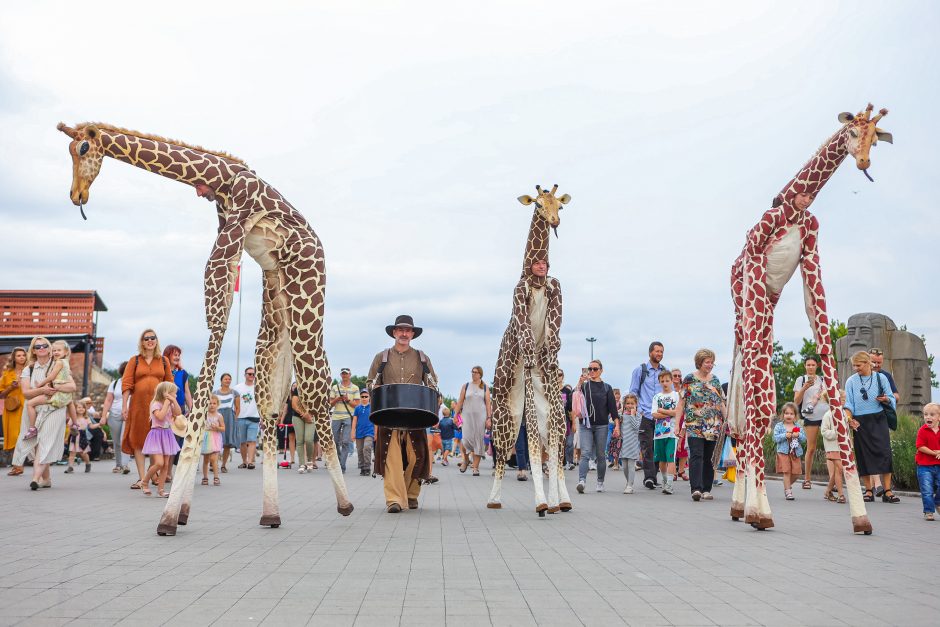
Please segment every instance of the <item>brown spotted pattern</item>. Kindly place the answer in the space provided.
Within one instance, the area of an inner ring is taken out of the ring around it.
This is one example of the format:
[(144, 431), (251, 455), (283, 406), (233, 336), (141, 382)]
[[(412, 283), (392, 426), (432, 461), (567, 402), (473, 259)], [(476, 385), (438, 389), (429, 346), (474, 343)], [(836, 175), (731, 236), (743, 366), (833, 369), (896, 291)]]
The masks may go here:
[(173, 488), (157, 529), (159, 534), (174, 535), (178, 524), (187, 523), (207, 409), (232, 302), (237, 269), (243, 250), (256, 260), (263, 270), (263, 309), (255, 356), (256, 379), (255, 391), (262, 422), (260, 426), (264, 485), (261, 525), (280, 525), (276, 473), (276, 422), (272, 415), (286, 398), (293, 368), (301, 402), (314, 415), (317, 431), (337, 498), (337, 509), (345, 515), (352, 511), (340, 470), (329, 420), (328, 392), (330, 372), (322, 341), (325, 288), (325, 263), (321, 242), (302, 215), (278, 192), (236, 158), (147, 136), (139, 137), (108, 126), (88, 124), (72, 129), (60, 124), (60, 129), (72, 138), (73, 174), (72, 196), (84, 202), (105, 155), (191, 185), (204, 183), (215, 191), (220, 228), (205, 268), (205, 308), (210, 337)]

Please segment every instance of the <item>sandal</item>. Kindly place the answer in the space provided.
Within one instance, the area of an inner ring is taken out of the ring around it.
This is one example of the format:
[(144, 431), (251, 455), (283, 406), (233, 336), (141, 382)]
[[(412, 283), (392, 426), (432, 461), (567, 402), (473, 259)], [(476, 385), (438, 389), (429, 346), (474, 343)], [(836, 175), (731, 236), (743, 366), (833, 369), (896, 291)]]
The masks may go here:
[(219, 477), (214, 477), (213, 481), (213, 485), (215, 486), (219, 486), (221, 482)]
[(810, 480), (804, 480), (802, 483), (802, 489), (810, 489), (812, 488), (812, 484)]
[(251, 463), (247, 464), (247, 469), (255, 469), (255, 465), (254, 463)]
[(472, 476), (480, 476), (480, 473), (478, 469), (474, 467), (473, 471)]
[(9, 472), (8, 471), (7, 476), (19, 476), (24, 474), (23, 467), (13, 466)]
[(243, 463), (239, 465), (238, 464), (237, 468), (242, 469), (243, 469), (247, 468), (247, 464)]
[(873, 502), (874, 500), (874, 494), (873, 490), (867, 489), (864, 492), (863, 498), (863, 502)]
[(208, 485), (208, 478), (204, 477), (201, 481), (201, 485)]
[(221, 468), (221, 472), (224, 473), (228, 473), (227, 467), (224, 464)]
[(162, 490), (158, 491), (159, 498), (169, 498), (170, 494)]
[(461, 473), (465, 473), (467, 471), (468, 467), (468, 466), (462, 463), (459, 463), (458, 466), (459, 470)]
[(145, 487), (141, 487), (137, 488), (140, 489), (144, 495), (148, 496), (152, 496), (152, 492), (149, 488)]
[(519, 472), (521, 473), (517, 473), (517, 477), (516, 477), (518, 481), (527, 481), (528, 479), (527, 473), (526, 475), (525, 472)]
[(891, 489), (887, 489), (882, 496), (882, 501), (888, 503), (900, 503), (900, 498), (895, 495)]
[(846, 499), (844, 495), (840, 495), (837, 500), (837, 503), (841, 504), (845, 504), (846, 503)]
[(836, 498), (831, 491), (827, 492), (823, 495), (824, 500), (830, 501), (832, 502), (836, 502)]
[(119, 466), (115, 466), (112, 470), (112, 473), (116, 474), (122, 472), (123, 469)]
[(142, 481), (138, 480), (131, 484), (130, 489), (135, 490), (141, 490), (145, 488), (145, 486), (142, 486)]

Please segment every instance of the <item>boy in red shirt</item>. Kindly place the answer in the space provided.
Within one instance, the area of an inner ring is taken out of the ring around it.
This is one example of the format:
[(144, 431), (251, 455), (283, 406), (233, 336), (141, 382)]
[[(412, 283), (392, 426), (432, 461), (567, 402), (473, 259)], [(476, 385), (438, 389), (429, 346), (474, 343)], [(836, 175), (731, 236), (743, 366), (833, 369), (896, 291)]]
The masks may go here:
[(927, 403), (923, 409), (924, 425), (919, 429), (916, 439), (916, 449), (915, 460), (917, 467), (917, 474), (924, 510), (924, 519), (928, 521), (935, 521), (935, 512), (938, 508), (936, 500), (940, 487), (940, 404), (934, 403)]

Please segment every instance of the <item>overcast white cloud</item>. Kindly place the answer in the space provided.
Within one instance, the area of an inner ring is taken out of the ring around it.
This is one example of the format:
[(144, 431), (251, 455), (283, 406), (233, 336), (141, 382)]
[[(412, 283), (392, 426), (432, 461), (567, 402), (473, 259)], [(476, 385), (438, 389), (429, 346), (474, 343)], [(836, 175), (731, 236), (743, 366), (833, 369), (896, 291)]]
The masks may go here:
[[(562, 281), (565, 297), (562, 366), (571, 373), (585, 363), (593, 335), (609, 381), (622, 386), (654, 337), (665, 341), (667, 363), (687, 370), (697, 347), (712, 346), (725, 373), (732, 343), (729, 268), (750, 229), (778, 191), (837, 125), (836, 115), (872, 103), (892, 110), (883, 125), (896, 140), (874, 148), (871, 184), (849, 164), (836, 174), (812, 208), (821, 221), (821, 252), (832, 317), (844, 320), (857, 311), (880, 311), (928, 338), (928, 351), (938, 352), (940, 298), (930, 284), (937, 267), (938, 185), (935, 169), (938, 10), (934, 3), (760, 3), (556, 2), (413, 3), (321, 2), (308, 9), (277, 2), (115, 4), (33, 3), (0, 7), (0, 116), (6, 136), (0, 156), (0, 209), (8, 250), (3, 289), (96, 289), (110, 308), (100, 319), (110, 364), (130, 355), (143, 326), (157, 327), (162, 339), (183, 345), (186, 366), (197, 371), (207, 337), (202, 320), (202, 269), (217, 227), (213, 209), (187, 187), (110, 160), (93, 186), (85, 223), (68, 200), (71, 165), (57, 121), (100, 120), (226, 150), (242, 157), (302, 211), (325, 243), (328, 273), (326, 341), (331, 364), (364, 372), (373, 354), (387, 344), (383, 329), (398, 313), (409, 312), (427, 329), (418, 344), (432, 356), (446, 391), (454, 393), (476, 363), (491, 374), (518, 273), (531, 212), (514, 198), (554, 182), (573, 197), (552, 247), (552, 274)], [(778, 305), (776, 337), (794, 350), (809, 332), (796, 279)], [(260, 313), (260, 271), (246, 257), (242, 317), (242, 368), (251, 351)], [(234, 370), (236, 335), (233, 315), (220, 368)], [(402, 260), (394, 271), (376, 262), (390, 251)]]

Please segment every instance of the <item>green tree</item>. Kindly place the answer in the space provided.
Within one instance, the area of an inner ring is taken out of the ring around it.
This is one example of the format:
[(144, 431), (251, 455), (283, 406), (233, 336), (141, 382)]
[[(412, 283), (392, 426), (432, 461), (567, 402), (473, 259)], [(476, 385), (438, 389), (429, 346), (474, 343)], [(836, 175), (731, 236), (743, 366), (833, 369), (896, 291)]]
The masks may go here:
[[(803, 338), (798, 359), (792, 351), (785, 351), (780, 343), (775, 341), (771, 363), (774, 375), (776, 395), (776, 408), (779, 413), (783, 404), (787, 402), (793, 398), (793, 388), (796, 378), (803, 374), (804, 370), (802, 364), (805, 359), (819, 354), (818, 347), (814, 339)], [(830, 353), (834, 355), (835, 351), (835, 343), (838, 339), (848, 334), (846, 324), (834, 319), (830, 324), (830, 335), (832, 343)]]

